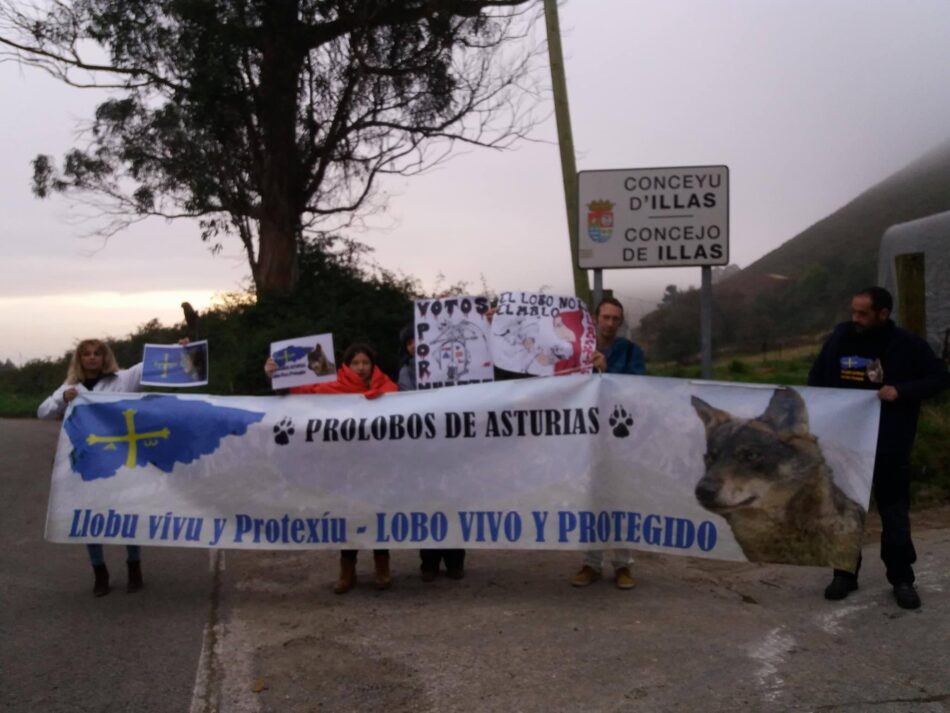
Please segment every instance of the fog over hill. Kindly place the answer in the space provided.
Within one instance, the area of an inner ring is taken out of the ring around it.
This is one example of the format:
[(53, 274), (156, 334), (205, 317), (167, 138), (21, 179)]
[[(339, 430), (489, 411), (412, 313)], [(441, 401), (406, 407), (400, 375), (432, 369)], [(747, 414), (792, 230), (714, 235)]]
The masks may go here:
[(902, 169), (881, 181), (824, 219), (816, 223), (748, 266), (730, 280), (740, 281), (754, 275), (777, 273), (793, 279), (799, 278), (815, 265), (843, 267), (850, 274), (862, 274), (874, 282), (880, 238), (891, 225), (913, 220), (950, 209), (950, 139)]

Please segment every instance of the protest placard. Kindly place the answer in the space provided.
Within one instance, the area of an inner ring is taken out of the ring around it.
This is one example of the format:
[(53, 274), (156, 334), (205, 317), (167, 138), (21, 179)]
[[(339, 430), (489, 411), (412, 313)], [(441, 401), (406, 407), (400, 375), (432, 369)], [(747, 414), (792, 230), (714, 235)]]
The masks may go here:
[(497, 311), (493, 319), (490, 346), (495, 365), (504, 370), (532, 375), (545, 376), (589, 370), (596, 347), (596, 334), (593, 322), (584, 302), (576, 297), (524, 292), (503, 292), (499, 297)]
[(272, 377), (272, 385), (275, 390), (310, 384), (333, 381), (337, 379), (332, 334), (326, 333), (273, 342), (270, 349), (271, 356), (277, 364), (277, 368)]
[(208, 381), (208, 344), (205, 339), (184, 345), (170, 345), (144, 344), (141, 384), (147, 386), (186, 387), (206, 385)]
[(481, 296), (453, 296), (444, 298), (416, 300), (414, 308), (414, 325), (417, 389), (424, 389), (490, 381), (494, 378), (493, 366), (489, 346), (490, 324), (485, 316), (489, 309), (489, 299)]

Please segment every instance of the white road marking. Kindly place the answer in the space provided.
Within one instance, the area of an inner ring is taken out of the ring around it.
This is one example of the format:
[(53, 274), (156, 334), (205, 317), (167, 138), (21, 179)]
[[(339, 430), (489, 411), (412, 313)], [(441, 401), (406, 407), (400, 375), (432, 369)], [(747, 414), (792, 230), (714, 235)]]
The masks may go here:
[(841, 633), (842, 625), (842, 621), (851, 615), (869, 608), (870, 604), (858, 604), (847, 606), (838, 606), (830, 612), (821, 614), (816, 617), (818, 624), (823, 631), (830, 635), (837, 635)]
[(769, 632), (760, 644), (749, 647), (749, 656), (760, 665), (754, 673), (755, 678), (760, 688), (764, 689), (765, 699), (770, 702), (776, 702), (783, 693), (784, 681), (778, 670), (784, 664), (786, 654), (791, 650), (795, 643), (794, 638), (784, 632), (782, 627), (777, 627)]

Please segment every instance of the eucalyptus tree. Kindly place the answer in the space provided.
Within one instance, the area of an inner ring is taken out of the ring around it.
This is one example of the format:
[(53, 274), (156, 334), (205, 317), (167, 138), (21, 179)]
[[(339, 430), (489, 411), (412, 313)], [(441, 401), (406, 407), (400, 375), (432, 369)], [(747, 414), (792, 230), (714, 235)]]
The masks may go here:
[(223, 236), (236, 235), (242, 241), (258, 294), (280, 294), (292, 290), (297, 278), (297, 255), (301, 242), (383, 203), (376, 184), (387, 174), (412, 175), (444, 159), (458, 142), (503, 149), (526, 134), (534, 123), (534, 63), (539, 47), (528, 38), (538, 9), (532, 0), (54, 0), (43, 5), (7, 1), (0, 9), (0, 57), (41, 68), (72, 87), (106, 89), (108, 93), (85, 129), (82, 145), (68, 151), (60, 162), (42, 153), (34, 159), (34, 192), (41, 198), (58, 191), (94, 201), (108, 219), (100, 228), (108, 235), (145, 216), (198, 218), (202, 237), (217, 249)]

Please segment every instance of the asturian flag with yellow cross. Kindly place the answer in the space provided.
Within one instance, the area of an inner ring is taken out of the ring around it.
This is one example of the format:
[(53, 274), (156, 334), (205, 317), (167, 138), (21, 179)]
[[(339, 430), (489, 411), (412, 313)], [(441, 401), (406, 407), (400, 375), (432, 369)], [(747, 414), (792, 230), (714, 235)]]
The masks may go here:
[(208, 342), (203, 340), (185, 345), (166, 345), (148, 344), (144, 345), (142, 378), (141, 384), (151, 386), (184, 387), (206, 385), (208, 381)]
[(150, 394), (123, 400), (101, 403), (82, 403), (73, 408), (64, 422), (63, 429), (72, 444), (70, 459), (71, 470), (87, 481), (115, 476), (120, 467), (133, 468), (152, 465), (165, 473), (171, 473), (176, 464), (187, 464), (214, 452), (228, 435), (243, 435), (251, 424), (259, 422), (264, 413), (213, 405), (201, 400), (184, 400), (168, 395)]

